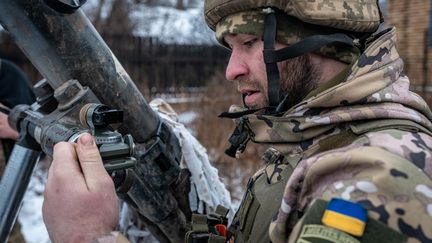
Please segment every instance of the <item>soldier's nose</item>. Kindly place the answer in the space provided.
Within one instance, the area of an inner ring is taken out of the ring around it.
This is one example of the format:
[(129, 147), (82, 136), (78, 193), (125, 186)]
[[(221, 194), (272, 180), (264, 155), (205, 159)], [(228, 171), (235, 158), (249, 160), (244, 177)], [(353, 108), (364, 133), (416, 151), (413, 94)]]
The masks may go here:
[(248, 68), (246, 63), (245, 63), (237, 52), (233, 50), (230, 57), (226, 70), (226, 79), (232, 81), (236, 80), (240, 77), (248, 74)]

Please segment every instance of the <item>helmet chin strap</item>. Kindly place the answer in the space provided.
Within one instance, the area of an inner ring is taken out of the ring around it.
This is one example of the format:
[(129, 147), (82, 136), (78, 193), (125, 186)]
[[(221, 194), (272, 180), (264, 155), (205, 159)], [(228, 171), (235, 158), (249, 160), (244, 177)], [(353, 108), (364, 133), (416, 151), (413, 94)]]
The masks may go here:
[(262, 11), (266, 14), (264, 25), (263, 41), (264, 43), (263, 55), (265, 64), (268, 83), (268, 94), (269, 106), (266, 110), (266, 114), (280, 114), (296, 104), (289, 104), (289, 91), (282, 90), (278, 66), (277, 63), (283, 61), (304, 55), (311, 52), (319, 50), (322, 47), (327, 45), (336, 43), (348, 46), (359, 46), (359, 41), (345, 34), (339, 33), (327, 35), (315, 35), (304, 38), (303, 40), (293, 45), (277, 50), (275, 49), (275, 45), (277, 37), (277, 20), (275, 11), (271, 8), (266, 8)]
[[(280, 102), (281, 96), (283, 95), (280, 88), (280, 81), (279, 70), (276, 62), (272, 60), (266, 60), (264, 55), (264, 59), (266, 66), (266, 71), (268, 83), (268, 99), (270, 110), (278, 106)], [(271, 53), (275, 52), (275, 47), (277, 31), (277, 21), (275, 11), (271, 8), (266, 8), (262, 10), (266, 15), (264, 25), (264, 31), (263, 36), (264, 48), (263, 53)]]

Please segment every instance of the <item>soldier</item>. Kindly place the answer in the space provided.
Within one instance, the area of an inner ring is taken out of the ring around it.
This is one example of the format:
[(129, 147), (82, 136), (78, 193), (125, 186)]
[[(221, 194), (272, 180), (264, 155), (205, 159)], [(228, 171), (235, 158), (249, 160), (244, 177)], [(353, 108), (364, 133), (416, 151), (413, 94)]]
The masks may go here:
[[(9, 109), (18, 104), (30, 104), (34, 102), (35, 98), (28, 81), (22, 70), (12, 62), (5, 59), (0, 59), (0, 82), (1, 86), (0, 91), (0, 108), (2, 112), (0, 112), (0, 137), (1, 141), (0, 150), (2, 151), (0, 154), (0, 178), (2, 177), (5, 165), (14, 146), (15, 142), (18, 138), (18, 133), (9, 126), (7, 114), (3, 113), (9, 111)], [(17, 221), (9, 237), (8, 242), (15, 243), (26, 242), (21, 232), (21, 226)]]
[[(233, 51), (226, 71), (227, 80), (237, 81), (244, 103), (243, 107), (234, 106), (223, 116), (237, 119), (237, 126), (230, 140), (232, 146), (226, 151), (232, 155), (242, 152), (249, 140), (271, 146), (263, 155), (265, 166), (251, 177), (241, 205), (231, 225), (229, 239), (235, 242), (432, 242), (432, 112), (419, 96), (409, 91), (409, 79), (403, 74), (403, 62), (396, 51), (395, 28), (379, 28), (383, 20), (376, 0), (283, 0), (279, 1), (225, 0), (205, 0), (206, 22), (215, 33), (220, 43)], [(62, 242), (82, 240), (120, 240), (119, 236), (111, 232), (117, 220), (115, 191), (109, 177), (104, 170), (91, 136), (83, 136), (77, 145), (62, 143), (56, 145), (45, 196), (44, 215), (49, 232), (54, 241)], [(98, 213), (95, 208), (102, 208), (105, 213)], [(70, 170), (65, 174), (64, 166)]]
[(2, 145), (1, 147), (2, 153), (0, 156), (0, 175), (2, 174), (5, 162), (7, 160), (18, 137), (18, 133), (9, 126), (7, 114), (10, 109), (19, 104), (31, 104), (35, 101), (35, 97), (31, 89), (30, 84), (22, 70), (17, 65), (10, 61), (5, 59), (0, 59), (0, 112), (0, 137)]

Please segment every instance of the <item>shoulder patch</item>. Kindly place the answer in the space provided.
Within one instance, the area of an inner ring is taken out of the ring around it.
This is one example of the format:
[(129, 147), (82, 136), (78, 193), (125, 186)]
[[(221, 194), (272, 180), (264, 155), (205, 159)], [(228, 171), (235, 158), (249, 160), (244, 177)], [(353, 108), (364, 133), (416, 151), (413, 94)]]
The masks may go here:
[(355, 236), (362, 236), (366, 225), (367, 217), (367, 211), (361, 204), (355, 203), (341, 199), (333, 198), (328, 204), (326, 209), (322, 218), (322, 223), (327, 226), (337, 229)]

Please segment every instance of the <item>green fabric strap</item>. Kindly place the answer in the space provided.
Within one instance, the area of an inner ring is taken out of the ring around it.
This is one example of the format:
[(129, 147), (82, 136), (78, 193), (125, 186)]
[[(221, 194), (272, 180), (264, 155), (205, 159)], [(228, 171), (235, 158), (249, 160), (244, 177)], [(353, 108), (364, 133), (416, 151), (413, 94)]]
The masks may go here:
[(226, 218), (229, 212), (229, 209), (228, 209), (221, 205), (218, 205), (215, 211), (215, 214), (216, 216)]
[(346, 130), (336, 135), (323, 139), (319, 142), (319, 149), (316, 151), (314, 151), (315, 154), (333, 149), (335, 149), (343, 147), (350, 144), (351, 143), (360, 136), (354, 133), (350, 130)]
[(207, 217), (206, 215), (198, 214), (193, 214), (192, 216), (192, 220), (191, 224), (192, 228), (192, 231), (197, 232), (208, 232), (209, 230), (207, 222)]
[[(333, 136), (323, 139), (319, 143), (319, 149), (313, 152), (312, 154), (315, 154), (333, 149), (340, 148), (348, 145), (358, 138), (362, 135), (368, 132), (374, 132), (386, 130), (393, 129), (410, 132), (422, 132), (432, 136), (432, 132), (426, 128), (414, 122), (409, 120), (395, 119), (386, 119), (382, 120), (378, 120), (367, 122), (363, 122), (353, 123), (349, 125), (349, 129), (342, 132)], [(309, 153), (308, 156), (312, 156)]]
[(249, 208), (247, 217), (243, 217), (246, 219), (243, 225), (242, 230), (244, 237), (245, 241), (248, 241), (251, 234), (252, 228), (255, 222), (256, 215), (260, 206), (259, 202), (255, 199), (253, 198)]
[(411, 132), (422, 132), (432, 136), (432, 132), (426, 128), (415, 122), (409, 120), (397, 119), (381, 119), (383, 120), (378, 120), (367, 122), (362, 122), (350, 124), (350, 129), (356, 134), (362, 134), (367, 132), (384, 130), (393, 129), (401, 130)]

